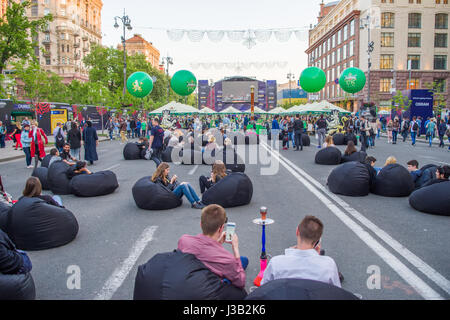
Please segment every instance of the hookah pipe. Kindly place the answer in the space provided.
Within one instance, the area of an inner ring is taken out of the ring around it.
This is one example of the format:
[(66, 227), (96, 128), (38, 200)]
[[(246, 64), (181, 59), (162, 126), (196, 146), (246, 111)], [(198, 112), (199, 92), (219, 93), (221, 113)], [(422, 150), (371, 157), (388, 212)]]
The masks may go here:
[(265, 234), (266, 220), (267, 208), (265, 207), (261, 207), (260, 211), (261, 215), (261, 219), (257, 222), (262, 225), (262, 251), (260, 257), (260, 271), (256, 278), (254, 280), (254, 285), (260, 287), (264, 272), (267, 266), (267, 258), (265, 246)]

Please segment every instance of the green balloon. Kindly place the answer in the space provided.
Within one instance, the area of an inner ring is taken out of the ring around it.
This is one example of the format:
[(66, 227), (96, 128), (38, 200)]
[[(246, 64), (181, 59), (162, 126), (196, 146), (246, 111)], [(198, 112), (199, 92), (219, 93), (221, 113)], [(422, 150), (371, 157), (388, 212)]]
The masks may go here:
[(300, 85), (303, 90), (310, 93), (318, 92), (323, 89), (326, 83), (326, 76), (325, 72), (321, 69), (316, 67), (310, 67), (302, 71), (300, 78)]
[(195, 91), (197, 84), (197, 80), (193, 73), (187, 70), (181, 70), (176, 72), (173, 76), (171, 80), (171, 87), (176, 94), (183, 96), (187, 96), (191, 94)]
[(127, 89), (130, 94), (134, 96), (139, 98), (143, 98), (150, 94), (152, 92), (153, 88), (153, 81), (152, 79), (147, 73), (143, 72), (136, 72), (131, 75), (130, 76), (127, 81)]
[(366, 78), (364, 73), (362, 70), (352, 67), (354, 68), (349, 68), (343, 71), (339, 79), (339, 84), (343, 91), (350, 93), (356, 93), (362, 90), (366, 83)]

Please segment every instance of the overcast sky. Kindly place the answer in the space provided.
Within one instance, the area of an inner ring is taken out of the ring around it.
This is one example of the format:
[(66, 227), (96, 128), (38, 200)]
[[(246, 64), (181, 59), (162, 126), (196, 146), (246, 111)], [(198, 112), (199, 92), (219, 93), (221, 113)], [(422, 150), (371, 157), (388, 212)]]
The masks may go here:
[(157, 1), (153, 0), (103, 0), (102, 21), (103, 45), (116, 47), (120, 40), (122, 30), (113, 28), (115, 16), (122, 16), (124, 8), (132, 21), (133, 31), (127, 31), (127, 40), (135, 33), (141, 34), (146, 40), (151, 42), (161, 52), (161, 57), (169, 54), (175, 63), (171, 66), (170, 75), (181, 69), (191, 70), (196, 76), (198, 80), (205, 79), (211, 79), (217, 81), (225, 77), (239, 74), (234, 69), (224, 69), (219, 70), (199, 68), (195, 70), (190, 64), (197, 62), (250, 62), (283, 61), (289, 62), (285, 68), (261, 69), (252, 68), (241, 71), (240, 75), (253, 76), (259, 79), (276, 80), (280, 83), (287, 82), (286, 77), (290, 70), (298, 80), (301, 71), (307, 66), (307, 56), (304, 52), (307, 48), (307, 40), (300, 41), (293, 34), (289, 41), (284, 43), (276, 41), (273, 35), (269, 42), (265, 43), (258, 42), (251, 50), (240, 43), (232, 43), (226, 37), (219, 43), (212, 42), (205, 36), (201, 42), (192, 42), (185, 36), (182, 41), (176, 42), (169, 39), (165, 31), (161, 30), (153, 30), (148, 28), (169, 29), (197, 29), (220, 30), (280, 28), (304, 28), (317, 23), (317, 17), (321, 0), (179, 0)]

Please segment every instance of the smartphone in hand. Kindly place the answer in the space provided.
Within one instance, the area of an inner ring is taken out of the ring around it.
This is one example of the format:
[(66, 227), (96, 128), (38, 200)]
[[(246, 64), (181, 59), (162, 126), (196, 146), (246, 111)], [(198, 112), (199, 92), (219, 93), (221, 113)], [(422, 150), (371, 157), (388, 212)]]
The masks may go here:
[(234, 234), (235, 233), (236, 223), (232, 222), (228, 222), (226, 228), (226, 234), (225, 241), (227, 242), (231, 242)]

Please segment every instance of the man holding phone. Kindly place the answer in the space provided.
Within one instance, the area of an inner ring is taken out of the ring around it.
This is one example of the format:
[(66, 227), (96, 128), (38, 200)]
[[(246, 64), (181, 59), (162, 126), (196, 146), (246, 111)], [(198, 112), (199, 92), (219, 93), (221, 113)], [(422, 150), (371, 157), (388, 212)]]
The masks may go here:
[[(225, 209), (219, 205), (214, 204), (206, 207), (202, 210), (201, 221), (202, 234), (194, 236), (188, 235), (183, 235), (178, 242), (178, 249), (184, 253), (192, 254), (214, 273), (238, 288), (244, 288), (246, 280), (245, 270), (248, 264), (248, 258), (240, 256), (238, 238), (237, 234), (234, 232), (235, 224), (231, 222), (228, 228), (228, 232), (226, 232), (227, 220)], [(232, 244), (232, 254), (222, 246), (224, 242)], [(226, 240), (227, 234), (229, 238)]]

